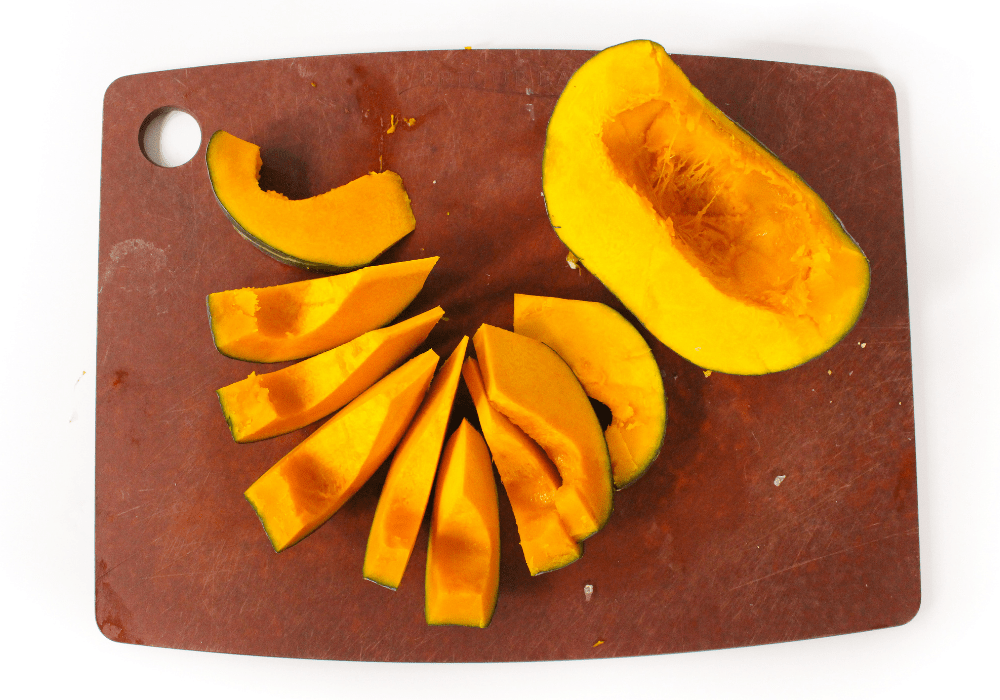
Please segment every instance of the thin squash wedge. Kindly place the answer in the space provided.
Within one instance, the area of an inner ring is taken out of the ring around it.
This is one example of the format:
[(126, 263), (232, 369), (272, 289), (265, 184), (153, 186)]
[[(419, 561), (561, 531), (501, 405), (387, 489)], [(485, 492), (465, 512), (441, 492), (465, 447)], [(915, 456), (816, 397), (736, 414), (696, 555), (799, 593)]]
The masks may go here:
[(612, 422), (604, 432), (611, 459), (615, 487), (621, 489), (635, 482), (646, 470), (659, 453), (663, 441), (667, 419), (667, 404), (660, 370), (648, 345), (633, 325), (615, 310), (605, 304), (578, 300), (514, 294), (514, 332), (536, 339), (555, 350), (574, 372), (588, 395), (606, 405), (612, 413)]
[(207, 145), (206, 161), (212, 186), (217, 199), (238, 232), (261, 250), (283, 262), (308, 269), (336, 271), (367, 265), (382, 252), (415, 228), (415, 221), (408, 196), (399, 175), (393, 172), (369, 173), (320, 195), (301, 200), (290, 200), (280, 193), (262, 190), (258, 183), (262, 164), (259, 147), (223, 131), (216, 131)]
[(489, 403), (477, 360), (469, 357), (463, 368), (463, 379), (473, 399), (483, 433), (512, 508), (520, 538), (520, 543), (529, 572), (533, 576), (564, 567), (576, 561), (582, 555), (582, 545), (569, 535), (554, 504), (555, 495), (560, 485), (560, 478), (557, 470), (541, 448), (521, 430)]
[(246, 490), (245, 496), (256, 512), (275, 551), (280, 552), (304, 538), (331, 517), (372, 475), (396, 447), (417, 410), (427, 390), (439, 358), (433, 350), (427, 350), (378, 382), (336, 414), (273, 466)]
[(468, 336), (463, 338), (437, 374), (419, 411), (400, 443), (393, 458), (377, 505), (364, 559), (363, 574), (366, 579), (394, 590), (398, 588), (411, 555), (428, 504), (444, 442), (445, 435), (468, 343)]
[(245, 288), (209, 294), (207, 298), (209, 321), (214, 343), (221, 353), (231, 358), (257, 362), (275, 362), (301, 359), (338, 346), (390, 322), (408, 306), (420, 291), (438, 258), (432, 257), (423, 259), (367, 267), (354, 272), (262, 288)]
[(359, 395), (400, 363), (422, 343), (444, 313), (440, 306), (392, 326), (368, 332), (345, 344), (280, 370), (260, 375), (252, 372), (247, 378), (217, 390), (224, 415), (236, 442), (250, 442), (269, 438), (299, 429), (336, 411)]
[(500, 547), (498, 498), (488, 448), (482, 436), (464, 419), (445, 447), (437, 479), (428, 548), (425, 581), (425, 616), (429, 625), (458, 625), (484, 628), (489, 625), (496, 607), (499, 584)]
[(569, 534), (578, 541), (591, 537), (605, 525), (612, 511), (612, 481), (610, 460), (602, 429), (590, 401), (569, 366), (550, 348), (536, 340), (483, 323), (473, 339), (489, 402), (543, 448), (560, 473), (562, 483), (554, 494), (553, 502)]

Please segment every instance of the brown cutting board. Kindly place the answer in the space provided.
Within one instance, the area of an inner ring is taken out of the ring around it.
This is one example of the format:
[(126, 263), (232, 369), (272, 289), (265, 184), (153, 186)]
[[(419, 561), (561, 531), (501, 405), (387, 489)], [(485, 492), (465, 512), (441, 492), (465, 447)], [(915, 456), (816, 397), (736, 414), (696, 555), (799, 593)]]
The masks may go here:
[[(872, 261), (871, 296), (856, 328), (831, 351), (797, 369), (762, 377), (707, 375), (644, 332), (662, 370), (670, 404), (664, 451), (639, 483), (615, 495), (613, 516), (576, 564), (532, 579), (523, 561), (510, 507), (501, 489), (502, 557), (499, 602), (489, 629), (428, 627), (422, 615), (427, 522), (398, 592), (363, 581), (360, 570), (384, 468), (321, 529), (284, 553), (275, 554), (242, 491), (314, 428), (255, 444), (234, 444), (213, 391), (256, 371), (275, 369), (228, 359), (213, 349), (204, 300), (213, 291), (288, 282), (312, 276), (267, 257), (237, 235), (213, 197), (204, 162), (204, 144), (221, 128), (262, 146), (264, 186), (297, 198), (317, 194), (370, 170), (391, 169), (402, 175), (417, 217), (417, 229), (377, 262), (438, 255), (441, 260), (405, 317), (441, 304), (448, 315), (425, 343), (444, 355), (483, 322), (511, 328), (514, 292), (597, 300), (625, 310), (588, 272), (571, 269), (546, 217), (539, 178), (546, 123), (563, 85), (592, 52), (479, 50), (351, 55), (237, 64), (132, 76), (114, 82), (105, 99), (101, 196), (96, 461), (96, 619), (106, 637), (135, 644), (262, 655), (389, 661), (512, 661), (643, 655), (776, 642), (900, 625), (914, 617), (920, 598), (912, 380), (897, 116), (894, 91), (885, 78), (865, 72), (746, 60), (675, 56), (697, 87), (799, 173), (829, 203)], [(198, 156), (179, 168), (154, 167), (139, 150), (139, 129), (147, 115), (164, 105), (184, 108), (199, 121), (204, 136)], [(452, 421), (476, 417), (466, 390), (460, 387)], [(416, 121), (386, 132), (400, 117)]]

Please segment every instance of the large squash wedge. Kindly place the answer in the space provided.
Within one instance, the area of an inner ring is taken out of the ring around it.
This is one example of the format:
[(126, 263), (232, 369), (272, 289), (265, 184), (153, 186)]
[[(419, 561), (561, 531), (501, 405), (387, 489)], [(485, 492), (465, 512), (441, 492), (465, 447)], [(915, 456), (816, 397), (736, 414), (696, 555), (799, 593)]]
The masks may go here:
[(701, 367), (736, 374), (759, 374), (792, 368), (826, 351), (850, 330), (861, 313), (869, 288), (869, 268), (865, 255), (818, 196), (768, 150), (711, 104), (690, 82), (659, 45), (648, 41), (634, 41), (604, 50), (589, 60), (572, 76), (555, 107), (548, 127), (543, 164), (543, 191), (551, 223), (565, 244), (664, 344)]
[(283, 262), (309, 269), (334, 271), (365, 266), (386, 249), (414, 229), (415, 221), (408, 196), (399, 175), (390, 171), (366, 174), (346, 184), (319, 195), (304, 200), (290, 200), (280, 193), (262, 190), (258, 182), (262, 163), (259, 147), (223, 131), (216, 131), (207, 146), (206, 160), (211, 183), (217, 199), (238, 232), (263, 251)]

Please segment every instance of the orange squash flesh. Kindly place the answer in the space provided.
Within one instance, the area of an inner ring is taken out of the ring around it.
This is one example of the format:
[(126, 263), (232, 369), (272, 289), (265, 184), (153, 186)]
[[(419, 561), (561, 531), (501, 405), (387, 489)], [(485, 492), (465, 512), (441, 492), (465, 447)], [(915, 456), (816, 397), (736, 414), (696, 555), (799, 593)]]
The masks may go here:
[(484, 628), (489, 624), (496, 606), (499, 582), (500, 543), (498, 497), (488, 448), (482, 436), (465, 419), (449, 439), (443, 453), (436, 484), (425, 577), (425, 616), (429, 625), (460, 625)]
[(473, 338), (488, 398), (495, 407), (543, 448), (559, 471), (562, 481), (554, 496), (555, 506), (570, 535), (579, 541), (591, 536), (603, 527), (612, 511), (612, 480), (609, 453), (599, 422), (589, 400), (569, 366), (552, 350), (538, 341), (484, 323)]
[(206, 161), (213, 189), (218, 200), (239, 233), (263, 251), (286, 263), (317, 270), (350, 269), (366, 265), (394, 243), (415, 229), (415, 221), (408, 196), (398, 175), (390, 171), (367, 174), (325, 193), (304, 200), (290, 200), (280, 193), (262, 190), (258, 182), (262, 163), (259, 147), (222, 131), (216, 131), (207, 146)]
[(554, 505), (555, 494), (560, 484), (558, 472), (541, 448), (489, 403), (477, 360), (469, 358), (462, 369), (463, 378), (474, 402), (481, 428), (511, 505), (515, 518), (526, 563), (532, 576), (561, 568), (576, 561), (582, 553), (582, 546), (569, 535)]
[(210, 294), (207, 298), (210, 325), (215, 345), (221, 353), (231, 358), (257, 362), (275, 362), (301, 359), (338, 346), (390, 322), (407, 307), (420, 291), (438, 257), (368, 267), (345, 274), (262, 288), (246, 288)]
[(555, 350), (569, 365), (587, 393), (608, 407), (612, 414), (612, 421), (605, 433), (611, 460), (615, 487), (621, 489), (635, 482), (646, 470), (658, 454), (663, 441), (667, 419), (667, 405), (660, 370), (648, 345), (633, 325), (613, 309), (601, 303), (559, 298), (514, 294), (514, 332), (536, 339)]
[(260, 375), (252, 373), (245, 379), (217, 390), (222, 409), (236, 442), (251, 442), (276, 436), (301, 428), (341, 408), (395, 367), (421, 344), (445, 312), (440, 307), (431, 310), (398, 324), (366, 333), (345, 344), (280, 370)]
[(464, 337), (437, 374), (419, 411), (400, 443), (392, 460), (376, 510), (367, 546), (362, 575), (367, 579), (394, 590), (398, 588), (413, 549), (429, 500), (438, 464), (469, 338)]
[(395, 448), (420, 405), (429, 385), (439, 358), (433, 350), (428, 350), (385, 377), (354, 400), (280, 460), (246, 490), (245, 496), (255, 510), (275, 551), (280, 552), (308, 535), (333, 515), (371, 476)]
[(869, 289), (869, 267), (862, 251), (822, 200), (791, 170), (703, 96), (657, 43), (637, 40), (606, 49), (587, 61), (570, 79), (555, 108), (548, 127), (543, 164), (543, 191), (554, 231), (586, 267), (664, 344), (701, 367), (736, 374), (759, 374), (792, 368), (826, 351), (848, 332), (861, 314)]

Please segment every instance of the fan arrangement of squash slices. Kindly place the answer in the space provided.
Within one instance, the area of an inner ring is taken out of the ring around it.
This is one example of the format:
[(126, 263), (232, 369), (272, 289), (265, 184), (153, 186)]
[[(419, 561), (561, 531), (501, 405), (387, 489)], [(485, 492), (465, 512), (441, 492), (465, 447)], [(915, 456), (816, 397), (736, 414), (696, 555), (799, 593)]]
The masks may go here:
[[(571, 565), (611, 517), (613, 492), (637, 482), (661, 452), (668, 405), (659, 367), (642, 334), (619, 312), (598, 302), (515, 294), (512, 331), (485, 324), (464, 338), (441, 365), (433, 348), (413, 356), (446, 312), (439, 306), (394, 323), (423, 287), (438, 257), (370, 266), (379, 253), (413, 230), (415, 222), (401, 178), (392, 172), (371, 173), (310, 200), (293, 201), (259, 188), (260, 149), (220, 130), (208, 144), (207, 165), (215, 195), (238, 231), (270, 256), (308, 269), (352, 272), (271, 287), (218, 292), (207, 297), (211, 331), (217, 349), (229, 358), (257, 362), (299, 361), (281, 370), (250, 376), (217, 390), (222, 410), (236, 443), (254, 442), (294, 431), (325, 418), (326, 422), (260, 476), (245, 492), (276, 553), (297, 543), (330, 519), (384, 463), (389, 467), (375, 512), (360, 576), (392, 590), (400, 586), (429, 506), (432, 511), (424, 579), (427, 624), (487, 627), (497, 603), (500, 554), (498, 494), (494, 466), (513, 510), (525, 564), (533, 576)], [(855, 322), (867, 295), (868, 261), (818, 197), (781, 163), (700, 95), (656, 43), (631, 42), (602, 51), (576, 71), (559, 100), (548, 128), (543, 167), (544, 196), (555, 231), (585, 265), (664, 343), (704, 368), (747, 375), (790, 368), (830, 348)], [(464, 381), (476, 411), (446, 436), (458, 386)], [(611, 423), (602, 429), (592, 399), (610, 409)], [(715, 256), (719, 236), (729, 241), (727, 261)]]

